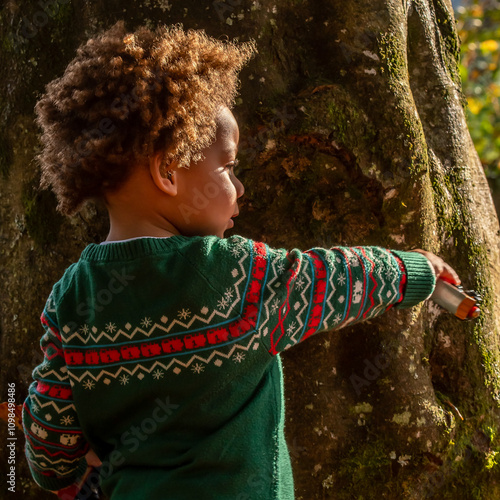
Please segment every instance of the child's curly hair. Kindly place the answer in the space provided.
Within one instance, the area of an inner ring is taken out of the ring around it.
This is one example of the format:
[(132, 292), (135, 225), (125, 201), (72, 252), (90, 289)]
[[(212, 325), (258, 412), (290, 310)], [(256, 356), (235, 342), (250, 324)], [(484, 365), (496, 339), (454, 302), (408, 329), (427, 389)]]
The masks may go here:
[(48, 84), (45, 94), (36, 105), (37, 122), (43, 130), (42, 139), (43, 148), (38, 157), (42, 167), (42, 187), (52, 187), (58, 199), (58, 210), (67, 215), (74, 213), (88, 199), (103, 197), (105, 192), (118, 187), (126, 179), (131, 167), (144, 161), (153, 153), (165, 150), (164, 165), (174, 160), (184, 167), (202, 158), (201, 151), (214, 141), (216, 129), (215, 119), (220, 106), (232, 107), (238, 86), (237, 74), (256, 50), (253, 42), (238, 44), (219, 41), (207, 36), (203, 31), (183, 31), (182, 26), (162, 27), (153, 32), (144, 27), (128, 34), (122, 21), (110, 29), (81, 46), (61, 77)]

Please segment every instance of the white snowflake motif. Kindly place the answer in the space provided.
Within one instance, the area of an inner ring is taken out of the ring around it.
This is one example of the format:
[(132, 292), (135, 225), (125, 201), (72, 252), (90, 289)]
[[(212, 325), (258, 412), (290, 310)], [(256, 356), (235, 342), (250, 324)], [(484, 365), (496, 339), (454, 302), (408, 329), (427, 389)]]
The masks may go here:
[(31, 409), (34, 413), (38, 413), (39, 409), (38, 405), (34, 404), (32, 404)]
[(234, 362), (241, 363), (245, 358), (245, 354), (239, 352), (235, 354), (232, 359), (233, 359)]
[(339, 313), (334, 317), (334, 321), (337, 323), (339, 323), (341, 321), (342, 317), (343, 316)]
[(281, 260), (277, 266), (277, 269), (278, 273), (282, 273), (284, 271), (285, 267), (284, 263)]
[(152, 375), (156, 380), (158, 380), (163, 377), (164, 373), (162, 370), (158, 369), (154, 371)]
[(198, 363), (194, 364), (191, 368), (193, 372), (199, 374), (203, 371), (205, 367), (202, 365)]
[(296, 286), (298, 290), (302, 290), (304, 288), (305, 284), (305, 282), (302, 276), (300, 276), (297, 280), (296, 282)]
[(58, 468), (59, 471), (63, 472), (67, 470), (67, 467), (63, 465), (60, 465)]
[(189, 309), (185, 309), (183, 308), (182, 310), (178, 312), (178, 317), (183, 320), (186, 320), (191, 314), (190, 310)]
[(295, 329), (296, 327), (296, 323), (294, 322), (293, 321), (287, 329), (287, 333), (291, 335)]
[(60, 423), (63, 425), (70, 425), (73, 423), (74, 419), (74, 417), (70, 415), (66, 415), (68, 416), (63, 417), (60, 419)]
[(121, 385), (126, 385), (129, 381), (129, 376), (124, 374), (119, 379)]
[(218, 301), (217, 306), (220, 309), (225, 309), (229, 304), (228, 300), (224, 297), (220, 297), (222, 298)]
[(81, 326), (80, 331), (82, 334), (86, 335), (88, 334), (90, 330), (87, 324), (85, 324)]
[(95, 386), (95, 384), (92, 380), (88, 379), (83, 383), (84, 388), (87, 389), (92, 390)]
[(145, 318), (141, 320), (141, 326), (144, 328), (148, 328), (152, 323), (152, 322), (151, 318), (147, 317), (145, 317)]
[(233, 256), (235, 257), (239, 257), (242, 251), (243, 251), (243, 247), (240, 245), (236, 246), (235, 246), (230, 250)]
[(274, 314), (280, 307), (280, 303), (279, 299), (275, 299), (275, 300), (271, 307), (271, 312)]
[(233, 295), (234, 291), (230, 288), (228, 288), (225, 293), (224, 295), (226, 300), (230, 301), (231, 300), (233, 299)]
[(116, 329), (116, 325), (114, 323), (110, 322), (106, 325), (105, 329), (110, 333), (113, 333)]
[(338, 277), (337, 281), (339, 285), (340, 284), (342, 287), (346, 282), (346, 276), (343, 274), (342, 274)]

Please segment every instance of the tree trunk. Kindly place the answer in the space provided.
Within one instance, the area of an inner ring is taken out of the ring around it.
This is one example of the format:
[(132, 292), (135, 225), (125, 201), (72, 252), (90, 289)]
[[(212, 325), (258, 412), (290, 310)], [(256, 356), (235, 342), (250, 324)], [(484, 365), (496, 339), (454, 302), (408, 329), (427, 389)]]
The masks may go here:
[[(25, 400), (33, 366), (39, 363), (40, 314), (52, 285), (89, 242), (98, 241), (106, 234), (106, 215), (96, 207), (88, 207), (82, 215), (66, 220), (55, 213), (53, 195), (36, 189), (40, 173), (33, 161), (38, 145), (32, 109), (45, 84), (60, 74), (86, 36), (123, 18), (131, 30), (140, 24), (183, 23), (186, 28), (204, 28), (212, 36), (257, 40), (259, 54), (242, 73), (241, 97), (235, 110), (241, 129), (240, 155), (246, 192), (237, 232), (268, 242), (271, 246), (298, 247), (345, 245), (377, 245), (401, 249), (421, 247), (442, 255), (459, 273), (464, 283), (484, 295), (481, 318), (465, 324), (427, 303), (408, 311), (392, 311), (376, 320), (312, 338), (284, 355), (287, 399), (287, 434), (294, 467), (297, 499), (417, 499), (500, 498), (498, 466), (500, 390), (497, 293), (500, 280), (499, 227), (487, 183), (466, 127), (457, 64), (459, 46), (450, 0), (333, 0), (269, 1), (231, 0), (210, 2), (150, 0), (24, 2), (8, 2), (1, 12), (0, 124), (2, 276), (4, 284), (1, 294), (2, 389), (14, 381), (18, 404)], [(22, 433), (17, 434), (16, 493), (8, 498), (48, 498), (30, 481), (22, 450)]]

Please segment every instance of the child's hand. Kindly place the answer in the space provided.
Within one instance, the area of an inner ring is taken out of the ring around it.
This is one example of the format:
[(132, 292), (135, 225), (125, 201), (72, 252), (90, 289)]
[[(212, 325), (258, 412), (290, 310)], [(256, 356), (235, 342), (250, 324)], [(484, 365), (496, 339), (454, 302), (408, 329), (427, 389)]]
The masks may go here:
[(87, 468), (85, 473), (79, 481), (61, 490), (57, 491), (51, 491), (54, 493), (62, 500), (74, 500), (83, 486), (88, 476), (94, 469), (94, 467), (98, 467), (102, 465), (101, 461), (91, 448), (85, 456), (87, 463)]
[(102, 464), (101, 460), (99, 458), (91, 448), (85, 456), (88, 466), (97, 467), (101, 466)]
[(441, 278), (452, 283), (456, 285), (460, 285), (461, 281), (454, 269), (445, 262), (439, 257), (434, 254), (420, 249), (413, 250), (411, 251), (417, 252), (425, 256), (429, 261), (434, 270), (437, 279)]

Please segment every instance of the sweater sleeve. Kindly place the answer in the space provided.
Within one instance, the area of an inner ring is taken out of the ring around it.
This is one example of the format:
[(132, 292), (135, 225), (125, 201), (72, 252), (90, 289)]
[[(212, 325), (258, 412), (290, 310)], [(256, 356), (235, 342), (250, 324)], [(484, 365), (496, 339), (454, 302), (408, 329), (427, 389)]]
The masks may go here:
[(52, 301), (50, 297), (41, 318), (45, 332), (40, 341), (41, 349), (44, 355), (44, 361), (32, 371), (34, 380), (29, 389), (29, 393), (23, 407), (23, 424), (26, 442), (25, 453), (30, 470), (36, 483), (44, 489), (59, 490), (72, 484), (84, 474), (87, 464), (84, 456), (88, 450), (88, 446), (80, 428), (77, 414), (72, 399), (72, 393), (62, 348), (61, 338), (52, 305)]
[(224, 244), (232, 254), (239, 257), (239, 266), (246, 268), (243, 315), (243, 320), (256, 329), (269, 352), (274, 355), (303, 341), (315, 333), (341, 328), (356, 322), (376, 317), (395, 305), (399, 308), (411, 307), (426, 299), (431, 295), (435, 285), (435, 276), (429, 262), (423, 255), (413, 252), (394, 252), (378, 247), (337, 247), (329, 249), (316, 248), (303, 252), (295, 249), (291, 251), (271, 249), (266, 244), (235, 238), (228, 239)]

